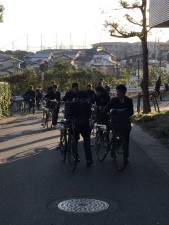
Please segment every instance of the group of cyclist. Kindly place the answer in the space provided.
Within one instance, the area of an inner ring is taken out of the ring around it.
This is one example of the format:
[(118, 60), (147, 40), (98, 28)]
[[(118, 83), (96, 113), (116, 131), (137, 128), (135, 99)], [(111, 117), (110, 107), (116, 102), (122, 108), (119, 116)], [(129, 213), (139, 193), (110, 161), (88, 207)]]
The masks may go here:
[[(110, 98), (110, 91), (109, 87), (104, 88), (103, 83), (103, 79), (101, 79), (98, 84), (94, 91), (92, 87), (92, 83), (87, 85), (87, 90), (83, 91), (84, 90), (79, 90), (78, 83), (72, 83), (71, 90), (67, 91), (62, 99), (61, 93), (58, 89), (57, 83), (53, 82), (51, 84), (47, 89), (47, 93), (44, 97), (48, 100), (46, 105), (48, 108), (52, 107), (53, 102), (49, 100), (55, 100), (59, 103), (60, 101), (65, 102), (65, 116), (68, 121), (73, 119), (77, 121), (76, 125), (75, 134), (75, 140), (78, 142), (80, 135), (80, 133), (83, 138), (83, 142), (87, 164), (89, 166), (93, 164), (93, 160), (91, 148), (91, 133), (90, 120), (92, 113), (92, 104), (99, 108), (97, 117), (99, 122), (106, 125), (108, 124), (108, 114), (112, 109), (117, 110), (125, 109), (125, 115), (126, 113), (129, 119), (134, 113), (132, 99), (126, 96), (127, 88), (123, 84), (116, 86), (117, 97)], [(131, 128), (131, 124), (129, 121), (129, 126), (127, 130), (124, 131), (124, 135), (127, 153), (126, 158), (126, 162), (128, 162), (129, 154), (129, 137)], [(55, 107), (52, 121), (53, 125), (57, 128), (58, 117), (60, 105), (59, 104)], [(30, 87), (29, 94), (35, 99), (35, 92)], [(76, 161), (79, 162), (80, 160), (79, 156), (77, 155)]]
[(40, 110), (40, 103), (43, 97), (43, 90), (41, 86), (39, 84), (39, 87), (34, 90), (33, 85), (30, 85), (27, 91), (23, 94), (23, 98), (24, 102), (28, 104), (29, 106), (29, 111), (30, 113), (32, 109), (32, 113), (35, 114), (35, 104), (36, 102), (37, 109)]

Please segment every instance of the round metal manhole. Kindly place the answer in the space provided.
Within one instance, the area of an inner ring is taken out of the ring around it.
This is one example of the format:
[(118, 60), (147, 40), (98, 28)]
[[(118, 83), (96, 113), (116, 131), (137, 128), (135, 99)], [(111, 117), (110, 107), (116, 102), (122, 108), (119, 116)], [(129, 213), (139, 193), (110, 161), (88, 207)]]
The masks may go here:
[(103, 211), (109, 208), (109, 204), (103, 201), (94, 199), (69, 199), (71, 200), (66, 200), (59, 203), (58, 206), (59, 209), (67, 212), (78, 213), (91, 213)]

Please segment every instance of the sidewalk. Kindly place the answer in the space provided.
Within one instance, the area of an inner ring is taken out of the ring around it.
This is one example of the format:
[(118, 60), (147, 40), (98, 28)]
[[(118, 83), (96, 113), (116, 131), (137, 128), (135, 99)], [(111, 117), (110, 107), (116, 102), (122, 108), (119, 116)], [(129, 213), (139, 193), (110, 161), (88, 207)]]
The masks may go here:
[[(152, 137), (141, 129), (139, 126), (134, 124), (132, 128), (131, 134), (131, 138), (136, 142), (157, 165), (169, 176), (169, 150), (156, 139)], [(167, 110), (169, 110), (169, 97), (167, 97), (163, 100), (165, 101), (160, 101), (158, 102), (159, 104), (160, 111)], [(134, 105), (135, 107), (135, 113), (136, 111), (136, 100)]]
[(156, 164), (169, 176), (169, 150), (164, 146), (156, 139), (152, 137), (141, 129), (140, 127), (134, 124), (132, 128), (131, 135), (131, 137), (143, 150), (154, 162)]

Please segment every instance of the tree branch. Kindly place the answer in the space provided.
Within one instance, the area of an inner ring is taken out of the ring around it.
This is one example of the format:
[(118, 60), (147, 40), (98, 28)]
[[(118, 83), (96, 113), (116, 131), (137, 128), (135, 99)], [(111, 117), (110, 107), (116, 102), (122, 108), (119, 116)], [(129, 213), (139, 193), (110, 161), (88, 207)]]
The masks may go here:
[(115, 23), (110, 23), (106, 22), (105, 26), (108, 27), (112, 28), (109, 30), (111, 36), (121, 38), (128, 38), (137, 36), (137, 37), (141, 38), (141, 33), (139, 32), (132, 31), (130, 32), (126, 31), (122, 28), (119, 27), (119, 24)]
[(129, 5), (126, 1), (120, 0), (120, 4), (121, 4), (123, 8), (128, 9), (141, 9), (142, 5), (140, 5), (140, 3), (136, 0), (135, 3), (134, 3), (131, 5)]
[(125, 16), (126, 20), (127, 20), (131, 23), (135, 25), (141, 26), (142, 28), (143, 24), (136, 21), (134, 21), (134, 19), (130, 16), (127, 14)]

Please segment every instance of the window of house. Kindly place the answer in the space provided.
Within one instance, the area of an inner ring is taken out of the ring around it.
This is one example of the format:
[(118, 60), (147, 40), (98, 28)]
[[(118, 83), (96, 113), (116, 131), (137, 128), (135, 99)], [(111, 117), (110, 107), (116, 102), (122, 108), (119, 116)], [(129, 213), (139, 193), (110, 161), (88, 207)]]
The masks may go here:
[(0, 63), (0, 68), (4, 67), (3, 66), (3, 63)]
[(96, 57), (98, 58), (94, 58), (94, 63), (102, 63), (102, 57)]

